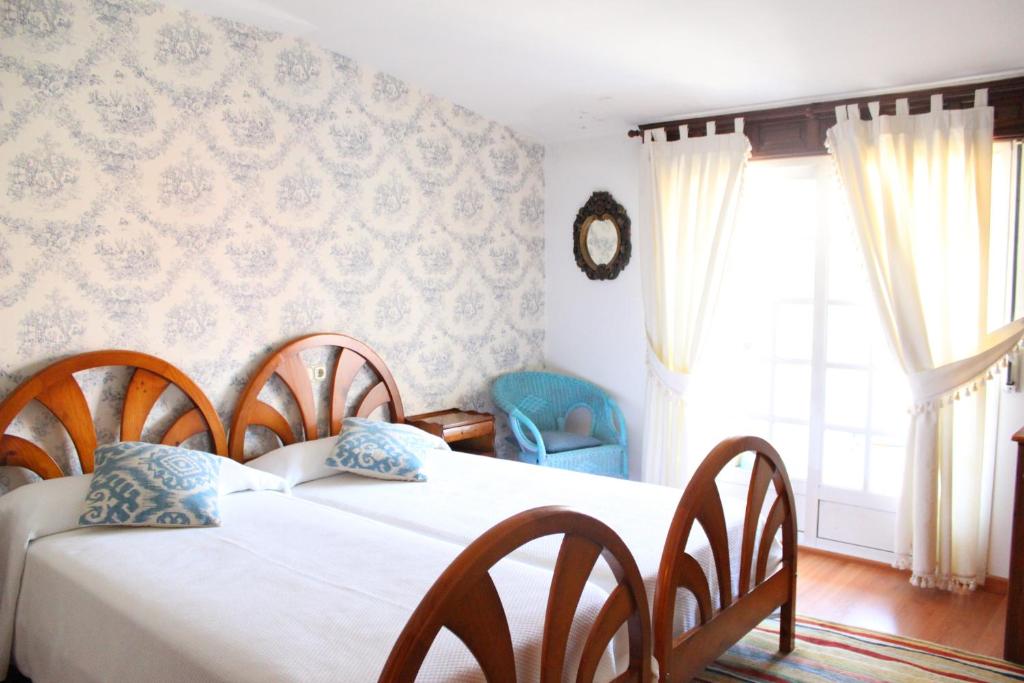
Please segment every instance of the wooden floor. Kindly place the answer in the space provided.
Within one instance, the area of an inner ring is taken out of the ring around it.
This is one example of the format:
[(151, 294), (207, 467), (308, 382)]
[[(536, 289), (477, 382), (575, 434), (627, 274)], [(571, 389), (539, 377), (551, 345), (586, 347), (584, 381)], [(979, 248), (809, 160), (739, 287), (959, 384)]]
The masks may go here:
[(1007, 596), (980, 591), (959, 594), (936, 590), (915, 588), (908, 583), (908, 574), (885, 567), (801, 550), (798, 559), (798, 591), (797, 610), (799, 614), (892, 634), (921, 639), (987, 655), (1001, 657)]

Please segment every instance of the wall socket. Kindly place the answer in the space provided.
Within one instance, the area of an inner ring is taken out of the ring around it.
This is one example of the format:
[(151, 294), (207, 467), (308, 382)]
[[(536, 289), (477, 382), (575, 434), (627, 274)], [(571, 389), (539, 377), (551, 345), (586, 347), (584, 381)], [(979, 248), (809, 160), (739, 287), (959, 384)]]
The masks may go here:
[(322, 365), (317, 365), (308, 368), (309, 373), (311, 380), (316, 381), (322, 381), (326, 379), (326, 366)]

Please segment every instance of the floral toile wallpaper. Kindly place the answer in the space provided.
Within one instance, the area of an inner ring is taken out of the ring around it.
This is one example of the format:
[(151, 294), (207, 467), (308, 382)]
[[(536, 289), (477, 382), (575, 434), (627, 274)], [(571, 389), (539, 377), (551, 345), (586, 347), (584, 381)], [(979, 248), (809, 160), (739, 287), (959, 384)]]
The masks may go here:
[[(393, 370), (410, 413), (455, 405), (490, 410), (489, 380), (501, 372), (540, 364), (543, 340), (543, 149), (490, 120), (302, 40), (227, 21), (176, 10), (145, 0), (4, 0), (0, 12), (0, 399), (35, 370), (64, 355), (102, 348), (133, 348), (163, 357), (185, 369), (210, 396), (224, 419), (258, 359), (283, 340), (310, 331), (342, 331), (366, 340), (379, 351)], [(94, 393), (98, 414), (112, 418), (119, 395), (103, 381)], [(25, 420), (17, 427), (37, 435), (54, 427), (52, 417)], [(0, 467), (0, 490), (13, 486), (18, 472)], [(113, 428), (100, 424), (101, 437)]]

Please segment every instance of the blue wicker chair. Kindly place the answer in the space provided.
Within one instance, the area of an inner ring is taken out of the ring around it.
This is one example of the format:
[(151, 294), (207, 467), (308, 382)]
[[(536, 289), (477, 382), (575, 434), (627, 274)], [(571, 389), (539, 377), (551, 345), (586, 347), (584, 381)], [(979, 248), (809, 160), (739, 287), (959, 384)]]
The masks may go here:
[[(601, 388), (580, 379), (548, 372), (529, 371), (509, 373), (498, 377), (491, 388), (495, 404), (508, 414), (511, 428), (521, 450), (520, 458), (546, 466), (626, 478), (628, 474), (627, 438), (624, 417), (620, 408)], [(577, 408), (587, 408), (591, 416), (590, 435), (569, 434), (565, 430), (566, 417)]]

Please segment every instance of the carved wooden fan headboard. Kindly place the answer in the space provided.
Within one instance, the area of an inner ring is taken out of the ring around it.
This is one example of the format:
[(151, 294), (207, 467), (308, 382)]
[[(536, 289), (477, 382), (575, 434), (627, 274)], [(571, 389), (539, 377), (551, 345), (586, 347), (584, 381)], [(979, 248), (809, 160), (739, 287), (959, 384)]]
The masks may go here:
[(51, 455), (31, 441), (5, 432), (26, 406), (34, 400), (40, 403), (61, 422), (71, 439), (84, 473), (92, 473), (97, 439), (93, 416), (82, 390), (72, 373), (97, 368), (115, 366), (133, 367), (134, 371), (126, 389), (121, 415), (120, 438), (123, 442), (140, 440), (146, 420), (160, 396), (172, 384), (182, 391), (194, 407), (176, 419), (161, 437), (161, 444), (176, 445), (199, 433), (209, 432), (214, 453), (227, 455), (226, 435), (219, 418), (211, 403), (199, 387), (179, 369), (156, 357), (134, 351), (106, 350), (80, 354), (53, 363), (18, 386), (0, 405), (0, 465), (24, 466), (45, 479), (59, 477), (65, 474)]
[[(356, 417), (365, 417), (381, 406), (388, 405), (390, 421), (400, 423), (405, 421), (401, 398), (392, 374), (378, 354), (365, 343), (343, 334), (319, 333), (294, 339), (272, 354), (248, 383), (239, 399), (230, 430), (229, 452), (232, 458), (243, 462), (246, 431), (251, 426), (261, 426), (271, 430), (285, 445), (340, 433), (350, 387), (357, 374), (367, 363), (379, 378), (359, 400), (355, 413)], [(319, 347), (331, 347), (341, 349), (334, 368), (328, 370), (331, 381), (328, 398), (329, 410), (329, 434), (318, 434), (316, 403), (308, 371), (299, 354), (303, 351)], [(297, 434), (280, 411), (259, 399), (259, 394), (275, 373), (288, 389), (297, 404), (302, 422), (302, 434)]]

